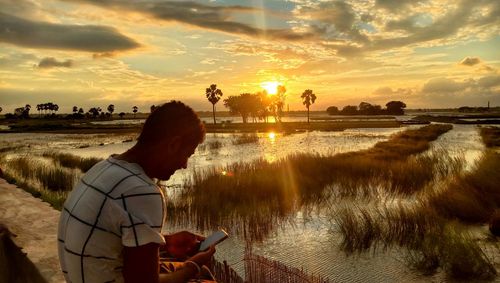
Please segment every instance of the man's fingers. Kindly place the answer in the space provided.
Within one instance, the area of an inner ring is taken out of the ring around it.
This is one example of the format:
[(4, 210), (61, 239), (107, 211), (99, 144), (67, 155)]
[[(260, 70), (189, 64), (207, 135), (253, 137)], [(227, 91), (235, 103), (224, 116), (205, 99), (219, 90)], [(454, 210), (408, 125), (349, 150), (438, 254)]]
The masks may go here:
[(201, 235), (194, 234), (196, 238), (196, 240), (201, 241), (205, 240), (207, 238)]

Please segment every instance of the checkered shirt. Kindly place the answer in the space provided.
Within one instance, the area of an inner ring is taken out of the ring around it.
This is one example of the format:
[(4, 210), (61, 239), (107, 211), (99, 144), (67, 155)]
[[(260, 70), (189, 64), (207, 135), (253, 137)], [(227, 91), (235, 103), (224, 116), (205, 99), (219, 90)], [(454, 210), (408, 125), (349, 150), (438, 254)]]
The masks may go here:
[(128, 162), (111, 157), (98, 163), (87, 172), (73, 190), (66, 201), (59, 220), (58, 239), (58, 248), (61, 267), (67, 282), (123, 282), (122, 268), (123, 264), (123, 246), (134, 247), (152, 243), (164, 244), (164, 237), (160, 234), (165, 217), (165, 211), (164, 198), (162, 192), (146, 174), (138, 164)]

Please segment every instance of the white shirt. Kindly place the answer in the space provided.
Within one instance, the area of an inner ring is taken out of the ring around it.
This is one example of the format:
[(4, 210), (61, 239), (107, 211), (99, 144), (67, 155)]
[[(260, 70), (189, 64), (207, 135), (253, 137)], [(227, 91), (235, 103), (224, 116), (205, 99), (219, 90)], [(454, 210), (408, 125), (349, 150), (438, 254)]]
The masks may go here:
[(123, 264), (123, 246), (134, 247), (152, 243), (165, 244), (161, 231), (165, 216), (164, 198), (162, 192), (146, 174), (138, 164), (128, 162), (111, 157), (100, 162), (90, 169), (82, 178), (70, 194), (64, 205), (59, 222), (58, 239), (59, 258), (64, 275), (67, 282), (123, 282), (122, 268)]

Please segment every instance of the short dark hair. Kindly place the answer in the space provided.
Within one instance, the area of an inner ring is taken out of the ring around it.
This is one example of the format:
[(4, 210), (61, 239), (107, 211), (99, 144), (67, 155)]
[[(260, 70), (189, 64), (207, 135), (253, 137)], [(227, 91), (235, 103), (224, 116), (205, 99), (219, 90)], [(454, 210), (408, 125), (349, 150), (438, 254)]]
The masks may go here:
[(141, 133), (138, 138), (138, 144), (149, 144), (165, 138), (172, 138), (175, 136), (181, 136), (183, 143), (184, 143), (194, 146), (202, 143), (205, 137), (205, 128), (198, 116), (190, 107), (179, 101), (173, 100), (155, 108), (146, 120)]

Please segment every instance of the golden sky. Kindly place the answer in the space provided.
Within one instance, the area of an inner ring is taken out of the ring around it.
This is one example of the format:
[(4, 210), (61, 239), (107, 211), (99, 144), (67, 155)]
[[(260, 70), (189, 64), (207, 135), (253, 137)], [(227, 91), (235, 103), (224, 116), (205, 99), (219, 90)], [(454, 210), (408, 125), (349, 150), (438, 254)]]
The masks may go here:
[[(271, 0), (249, 1), (77, 0), (0, 0), (0, 105), (4, 114), (26, 104), (34, 105), (47, 102), (58, 103), (61, 112), (71, 112), (72, 106), (105, 108), (114, 103), (117, 112), (130, 112), (134, 104), (147, 113), (149, 106), (174, 99), (186, 102), (196, 110), (211, 110), (211, 104), (205, 99), (205, 88), (214, 83), (224, 92), (224, 97), (262, 90), (263, 85), (285, 84), (288, 104), (291, 110), (305, 110), (299, 95), (306, 89), (312, 89), (318, 98), (311, 110), (324, 110), (329, 106), (357, 105), (362, 101), (382, 105), (391, 100), (402, 100), (411, 108), (443, 108), (464, 106), (485, 106), (489, 100), (493, 106), (500, 106), (500, 3), (496, 0), (375, 0), (353, 1)], [(217, 110), (225, 110), (221, 102), (217, 106)]]

